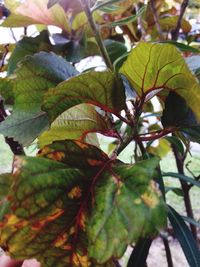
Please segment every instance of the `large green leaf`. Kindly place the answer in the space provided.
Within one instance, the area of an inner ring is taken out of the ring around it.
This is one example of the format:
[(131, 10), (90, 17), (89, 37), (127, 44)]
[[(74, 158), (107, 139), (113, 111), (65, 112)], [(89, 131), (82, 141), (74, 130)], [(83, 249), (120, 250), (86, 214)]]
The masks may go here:
[(98, 106), (103, 109), (110, 112), (117, 113), (123, 109), (125, 104), (125, 96), (123, 87), (116, 80), (115, 74), (109, 71), (99, 72), (92, 71), (90, 72), (81, 74), (75, 77), (73, 77), (63, 82), (56, 87), (48, 91), (45, 95), (44, 99), (43, 110), (46, 111), (49, 116), (52, 122), (55, 118), (66, 110), (72, 107), (82, 103), (89, 103)]
[(132, 243), (139, 238), (147, 235), (152, 232), (156, 233), (156, 228), (164, 227), (166, 220), (165, 209), (161, 203), (155, 187), (152, 183), (151, 179), (158, 163), (157, 159), (153, 158), (145, 161), (140, 162), (132, 166), (128, 165), (117, 166), (112, 168), (111, 170), (104, 174), (97, 184), (94, 193), (95, 197), (93, 211), (91, 217), (88, 222), (87, 227), (89, 242), (89, 248), (90, 256), (95, 258), (100, 263), (104, 263), (111, 257), (121, 258), (126, 249), (127, 245)]
[[(56, 142), (40, 151), (40, 155), (50, 158), (36, 158), (20, 157), (16, 158), (13, 183), (7, 198), (9, 202), (10, 207), (0, 224), (0, 245), (7, 248), (11, 256), (17, 259), (36, 258), (46, 267), (82, 267), (91, 266), (96, 267), (104, 261), (103, 267), (112, 267), (112, 256), (121, 255), (128, 244), (140, 235), (148, 235), (164, 224), (165, 218), (164, 208), (160, 200), (160, 195), (151, 180), (153, 173), (158, 161), (154, 159), (133, 165), (120, 164), (109, 158), (100, 150), (93, 146), (76, 141), (66, 141), (64, 142)], [(105, 241), (107, 252), (104, 247), (99, 247), (104, 226), (109, 233), (109, 240)], [(99, 233), (99, 242), (95, 237), (97, 229)], [(108, 211), (114, 214), (113, 220)], [(118, 204), (120, 209), (116, 209)], [(130, 230), (130, 235), (126, 230)]]
[(0, 132), (6, 136), (13, 137), (17, 141), (25, 145), (29, 144), (44, 130), (49, 126), (48, 118), (45, 112), (41, 111), (41, 106), (43, 94), (51, 87), (53, 87), (62, 81), (72, 76), (77, 74), (77, 72), (68, 62), (52, 53), (41, 52), (32, 56), (27, 56), (21, 63), (16, 72), (16, 76), (13, 89), (15, 102), (13, 113), (0, 124)]
[(34, 38), (25, 36), (25, 37), (16, 44), (16, 46), (9, 59), (8, 68), (8, 75), (12, 74), (17, 67), (18, 62), (20, 62), (24, 57), (28, 55), (32, 55), (38, 52), (43, 51), (51, 51), (53, 48), (49, 39), (49, 36), (47, 30), (43, 31), (37, 36), (35, 37)]
[(14, 100), (13, 85), (13, 84), (12, 80), (11, 80), (7, 78), (0, 78), (0, 94), (3, 98), (5, 100), (6, 104), (13, 104)]
[(33, 24), (37, 24), (52, 25), (60, 27), (68, 33), (70, 33), (70, 26), (67, 17), (63, 8), (59, 5), (55, 5), (50, 9), (47, 8), (48, 0), (28, 0), (24, 1), (21, 3), (17, 2), (17, 4), (15, 0), (6, 0), (5, 3), (7, 8), (11, 10), (11, 14), (1, 25), (1, 26), (8, 27), (24, 27)]
[(187, 104), (193, 111), (200, 120), (200, 107), (199, 103), (200, 99), (200, 86), (196, 78), (190, 71), (184, 59), (179, 51), (173, 45), (167, 44), (145, 43), (141, 43), (135, 48), (134, 48), (123, 65), (121, 71), (128, 79), (139, 96), (143, 98), (147, 101), (151, 97), (159, 92), (163, 90), (169, 90), (174, 91), (178, 94), (183, 98), (184, 98)]
[(105, 132), (110, 129), (109, 125), (101, 115), (95, 110), (94, 106), (87, 104), (81, 104), (66, 111), (57, 118), (52, 124), (50, 129), (42, 134), (39, 138), (39, 146), (42, 147), (46, 145), (50, 144), (54, 141), (58, 140), (73, 139), (85, 138), (87, 133), (92, 132), (101, 132), (101, 131)]
[(190, 231), (182, 218), (172, 207), (168, 206), (168, 213), (169, 219), (171, 223), (175, 233), (176, 237), (180, 243), (186, 258), (190, 267), (199, 267), (200, 259), (200, 252), (198, 248), (198, 246)]

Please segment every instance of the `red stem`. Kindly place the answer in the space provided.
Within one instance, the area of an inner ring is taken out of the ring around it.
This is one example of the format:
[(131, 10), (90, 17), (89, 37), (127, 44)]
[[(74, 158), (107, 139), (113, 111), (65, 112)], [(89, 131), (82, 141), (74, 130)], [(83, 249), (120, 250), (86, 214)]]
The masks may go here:
[(139, 135), (136, 139), (140, 141), (150, 141), (158, 139), (166, 135), (175, 131), (176, 130), (178, 129), (176, 128), (166, 128), (168, 129), (164, 129), (160, 131), (157, 131), (150, 133), (147, 134), (148, 136)]

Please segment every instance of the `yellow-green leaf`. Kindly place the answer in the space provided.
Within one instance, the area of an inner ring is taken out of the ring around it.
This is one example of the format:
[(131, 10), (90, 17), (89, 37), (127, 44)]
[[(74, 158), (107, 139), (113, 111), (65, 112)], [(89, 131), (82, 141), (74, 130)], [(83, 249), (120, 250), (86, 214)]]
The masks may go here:
[(94, 106), (87, 104), (80, 104), (80, 105), (73, 107), (62, 114), (53, 122), (50, 129), (42, 134), (39, 138), (39, 146), (42, 147), (46, 145), (50, 144), (54, 141), (58, 140), (75, 139), (80, 139), (80, 138), (84, 139), (87, 133), (92, 132), (100, 132), (109, 130), (109, 125), (101, 115), (95, 110)]
[(168, 44), (146, 43), (141, 43), (134, 48), (121, 68), (120, 71), (122, 73), (127, 77), (133, 88), (141, 98), (146, 101), (150, 98), (164, 90), (168, 92), (170, 90), (174, 91), (185, 99), (187, 104), (193, 111), (200, 120), (200, 86), (196, 78), (193, 74), (189, 69), (183, 57), (178, 49), (172, 45)]

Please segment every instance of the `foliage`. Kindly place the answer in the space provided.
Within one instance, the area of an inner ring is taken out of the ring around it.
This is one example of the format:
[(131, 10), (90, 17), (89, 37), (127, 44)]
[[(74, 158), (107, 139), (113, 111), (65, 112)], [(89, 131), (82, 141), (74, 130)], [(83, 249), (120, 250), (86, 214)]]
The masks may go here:
[[(0, 244), (14, 259), (21, 260), (35, 258), (45, 267), (78, 267), (101, 266), (110, 267), (119, 266), (118, 260), (123, 256), (128, 246), (135, 244), (127, 266), (144, 266), (152, 240), (163, 231), (167, 232), (167, 216), (191, 267), (199, 267), (200, 257), (196, 241), (196, 228), (198, 224), (193, 217), (189, 195), (190, 187), (195, 186), (200, 187), (199, 177), (185, 175), (183, 165), (191, 141), (200, 142), (199, 123), (200, 117), (199, 48), (190, 45), (190, 36), (191, 25), (183, 15), (189, 1), (183, 1), (179, 12), (174, 6), (170, 8), (167, 1), (149, 1), (145, 6), (145, 1), (123, 0), (94, 1), (32, 0), (21, 1), (5, 0), (5, 7), (10, 13), (8, 17), (2, 15), (3, 20), (1, 27), (24, 27), (26, 34), (28, 25), (36, 25), (38, 33), (36, 37), (26, 35), (16, 42), (14, 47), (7, 45), (0, 47), (1, 57), (1, 72), (6, 72), (6, 77), (0, 79), (0, 131), (13, 152), (19, 147), (22, 155), (25, 147), (37, 142), (37, 154), (34, 158), (27, 155), (14, 156), (12, 173), (0, 175)], [(182, 217), (166, 203), (166, 193), (171, 190), (184, 197), (187, 213), (186, 221), (190, 223), (190, 230)], [(160, 168), (159, 161), (170, 149), (174, 151), (179, 173), (163, 173)], [(78, 67), (82, 59), (99, 54), (106, 63), (103, 70), (98, 71), (94, 68), (79, 72)], [(136, 148), (132, 151), (133, 162), (126, 163), (118, 158), (119, 154), (132, 142)], [(179, 179), (182, 188), (167, 188), (162, 180), (166, 175)], [(105, 141), (108, 137), (114, 138), (107, 152), (102, 150), (103, 145), (99, 133)], [(61, 28), (61, 33), (51, 34), (50, 24)], [(156, 113), (152, 104), (155, 97), (159, 103), (160, 111)], [(186, 43), (175, 40), (181, 30)], [(170, 261), (170, 252), (168, 252), (168, 265)], [(151, 116), (155, 122), (151, 123)]]

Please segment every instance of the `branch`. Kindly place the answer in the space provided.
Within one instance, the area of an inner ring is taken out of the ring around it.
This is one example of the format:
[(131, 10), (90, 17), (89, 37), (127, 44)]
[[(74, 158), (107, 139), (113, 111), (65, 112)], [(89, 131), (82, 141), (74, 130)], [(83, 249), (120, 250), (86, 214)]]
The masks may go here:
[(4, 66), (5, 66), (5, 60), (7, 55), (9, 51), (8, 47), (9, 49), (9, 44), (5, 44), (7, 45), (4, 45), (5, 52), (4, 52), (1, 60), (0, 69), (0, 73), (2, 71)]
[(177, 128), (166, 128), (168, 129), (164, 129), (160, 131), (156, 131), (151, 133), (148, 133), (147, 136), (144, 136), (144, 134), (139, 135), (137, 138), (138, 140), (143, 141), (152, 141), (160, 138), (164, 136), (177, 130)]
[(97, 43), (101, 54), (105, 62), (107, 67), (111, 70), (113, 70), (114, 69), (111, 61), (108, 54), (106, 49), (103, 43), (102, 39), (98, 30), (95, 22), (92, 15), (92, 12), (89, 6), (88, 1), (89, 0), (80, 0), (81, 4), (86, 15), (91, 28)]
[(169, 242), (166, 236), (162, 235), (161, 234), (161, 238), (162, 238), (166, 253), (167, 263), (168, 263), (168, 267), (172, 267), (174, 266), (173, 264), (171, 252), (169, 244)]
[[(180, 180), (181, 185), (182, 189), (184, 202), (186, 210), (187, 216), (193, 219), (194, 219), (193, 211), (192, 206), (190, 195), (189, 193), (190, 187), (186, 182)], [(172, 143), (172, 148), (175, 158), (178, 171), (178, 173), (185, 175), (184, 168), (184, 164), (185, 156), (182, 156), (180, 152), (178, 151), (177, 147), (173, 144)], [(197, 231), (196, 227), (192, 224), (190, 224), (190, 228), (192, 233), (195, 240), (197, 240)]]
[(176, 28), (171, 32), (172, 40), (177, 41), (179, 33), (181, 26), (182, 19), (184, 15), (184, 14), (189, 2), (189, 0), (183, 0), (182, 5), (181, 3), (181, 8), (179, 17), (177, 23)]
[(155, 0), (150, 0), (150, 4), (154, 18), (155, 24), (157, 28), (160, 39), (163, 40), (163, 35), (160, 23), (159, 24), (159, 19), (156, 8), (155, 4)]

